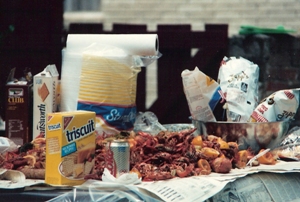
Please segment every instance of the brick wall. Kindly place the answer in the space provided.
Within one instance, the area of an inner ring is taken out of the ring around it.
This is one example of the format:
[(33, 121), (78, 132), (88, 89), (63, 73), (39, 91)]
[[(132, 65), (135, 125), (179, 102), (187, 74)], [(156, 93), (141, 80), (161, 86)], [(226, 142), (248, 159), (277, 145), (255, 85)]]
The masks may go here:
[(298, 20), (300, 16), (300, 0), (294, 0), (214, 0), (150, 0), (101, 0), (101, 9), (104, 15), (103, 21), (105, 29), (111, 29), (112, 23), (122, 23), (147, 24), (149, 30), (156, 30), (156, 24), (191, 24), (193, 30), (203, 30), (205, 23), (229, 24), (229, 36), (237, 34), (241, 25), (250, 25), (274, 28), (280, 25), (290, 29), (300, 30), (300, 21)]

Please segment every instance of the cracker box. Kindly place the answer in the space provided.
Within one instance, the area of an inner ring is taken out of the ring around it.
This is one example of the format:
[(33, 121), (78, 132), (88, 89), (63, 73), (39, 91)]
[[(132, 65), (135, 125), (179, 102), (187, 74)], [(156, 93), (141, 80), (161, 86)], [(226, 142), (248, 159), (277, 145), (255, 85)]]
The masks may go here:
[(42, 137), (46, 137), (46, 117), (47, 113), (57, 112), (57, 101), (58, 77), (59, 75), (55, 65), (48, 65), (43, 71), (37, 74), (33, 78), (33, 124), (32, 135), (34, 140), (37, 136)]
[(18, 145), (22, 145), (32, 140), (32, 83), (25, 81), (16, 80), (14, 81), (9, 81), (6, 85), (6, 99), (5, 122), (5, 136), (13, 141)]
[(87, 111), (75, 111), (73, 112), (64, 112), (48, 113), (47, 118), (46, 131), (47, 135), (46, 140), (46, 165), (45, 182), (52, 185), (66, 185), (70, 186), (79, 185), (85, 182), (84, 177), (92, 172), (94, 164), (95, 148), (95, 139), (96, 135), (95, 130), (95, 119), (96, 115), (95, 112)]

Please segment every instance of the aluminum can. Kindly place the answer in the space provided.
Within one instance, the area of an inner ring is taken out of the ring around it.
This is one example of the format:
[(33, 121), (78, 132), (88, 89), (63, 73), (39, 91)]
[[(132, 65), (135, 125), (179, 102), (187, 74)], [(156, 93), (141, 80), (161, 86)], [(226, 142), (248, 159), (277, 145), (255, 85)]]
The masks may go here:
[(105, 162), (106, 160), (105, 166), (110, 172), (116, 178), (125, 173), (128, 173), (130, 168), (130, 146), (127, 140), (115, 140), (107, 143), (106, 148), (106, 153)]

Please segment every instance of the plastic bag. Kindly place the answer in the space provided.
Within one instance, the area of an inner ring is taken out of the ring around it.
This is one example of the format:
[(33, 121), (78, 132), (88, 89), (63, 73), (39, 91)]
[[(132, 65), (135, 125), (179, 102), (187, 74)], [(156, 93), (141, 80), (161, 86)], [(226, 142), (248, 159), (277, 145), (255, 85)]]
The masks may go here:
[(167, 130), (164, 126), (160, 124), (156, 115), (152, 112), (147, 111), (147, 112), (142, 113), (141, 111), (136, 117), (136, 119), (134, 125), (134, 131), (140, 131), (149, 132), (149, 133), (154, 135), (162, 131), (166, 131)]
[(89, 180), (81, 185), (75, 188), (71, 191), (65, 194), (59, 196), (53, 199), (49, 200), (49, 202), (68, 202), (85, 201), (98, 202), (102, 201), (109, 202), (139, 202), (143, 201), (148, 202), (156, 202), (161, 201), (151, 196), (146, 194), (140, 189), (132, 185), (122, 185), (114, 183), (105, 182), (94, 180)]

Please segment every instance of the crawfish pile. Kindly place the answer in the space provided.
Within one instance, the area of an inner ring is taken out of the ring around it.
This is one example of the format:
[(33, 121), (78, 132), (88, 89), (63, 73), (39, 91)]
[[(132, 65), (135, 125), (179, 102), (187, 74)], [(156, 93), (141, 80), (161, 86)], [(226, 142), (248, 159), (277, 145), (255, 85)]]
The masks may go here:
[[(130, 151), (130, 167), (131, 171), (136, 173), (141, 176), (143, 181), (148, 181), (163, 180), (178, 177), (185, 177), (199, 175), (207, 175), (212, 172), (227, 173), (234, 167), (244, 167), (247, 162), (248, 153), (244, 155), (244, 160), (239, 153), (237, 143), (231, 142), (226, 142), (215, 136), (200, 137), (200, 141), (196, 145), (194, 142), (195, 137), (192, 133), (197, 129), (190, 129), (177, 132), (163, 131), (154, 136), (145, 132), (138, 132), (127, 138), (131, 146)], [(105, 167), (105, 153), (104, 140), (98, 140), (96, 146), (96, 158), (95, 167), (93, 173), (86, 178), (88, 179), (101, 179), (101, 177)]]
[(45, 138), (37, 138), (32, 141), (33, 142), (27, 143), (26, 143), (14, 151), (5, 152), (4, 154), (0, 154), (0, 168), (11, 170), (17, 170), (23, 172), (28, 179), (44, 179), (45, 177), (45, 172), (46, 142)]

